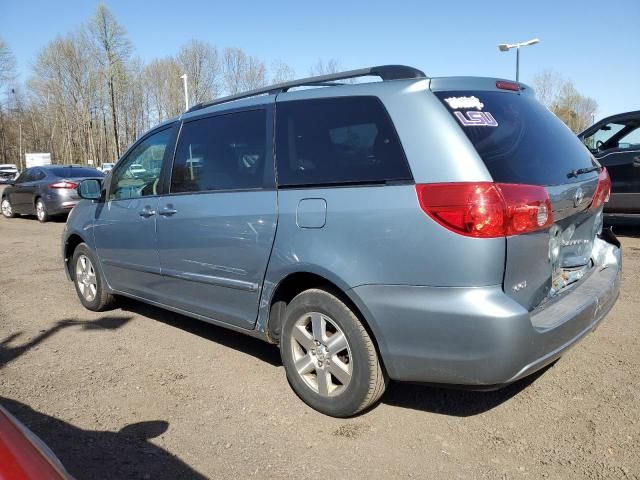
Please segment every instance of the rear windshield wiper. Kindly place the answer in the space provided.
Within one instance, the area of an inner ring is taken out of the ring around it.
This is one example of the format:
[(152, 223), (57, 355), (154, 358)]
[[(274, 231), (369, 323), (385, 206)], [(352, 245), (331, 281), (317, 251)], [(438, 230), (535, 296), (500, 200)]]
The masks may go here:
[(599, 171), (601, 167), (599, 166), (594, 166), (592, 167), (576, 169), (575, 169), (569, 172), (567, 175), (568, 178), (576, 177), (579, 175), (585, 174), (596, 171)]

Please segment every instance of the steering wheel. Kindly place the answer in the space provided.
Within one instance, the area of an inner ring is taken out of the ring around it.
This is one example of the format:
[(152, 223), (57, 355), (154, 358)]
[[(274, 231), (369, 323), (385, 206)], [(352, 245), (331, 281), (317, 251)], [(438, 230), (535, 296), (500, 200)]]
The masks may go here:
[(159, 182), (159, 178), (156, 178), (154, 182), (153, 181), (152, 191), (154, 196), (157, 195), (157, 187)]
[(600, 150), (600, 148), (603, 144), (603, 141), (601, 140), (597, 140), (595, 145), (596, 149)]

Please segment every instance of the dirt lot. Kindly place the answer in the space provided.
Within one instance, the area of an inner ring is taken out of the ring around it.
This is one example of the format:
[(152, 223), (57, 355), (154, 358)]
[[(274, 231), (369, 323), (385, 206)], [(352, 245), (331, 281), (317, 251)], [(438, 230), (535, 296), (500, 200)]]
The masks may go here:
[(443, 390), (421, 386), (392, 384), (377, 408), (350, 420), (330, 419), (311, 410), (297, 398), (287, 384), (276, 348), (241, 335), (127, 300), (111, 312), (96, 314), (83, 310), (61, 267), (59, 245), (63, 222), (40, 224), (35, 219), (0, 219), (0, 402), (46, 441), (76, 478), (300, 478), (640, 478), (640, 295), (640, 238), (630, 229), (623, 238), (625, 268), (621, 298), (602, 326), (547, 371), (495, 393), (478, 393)]

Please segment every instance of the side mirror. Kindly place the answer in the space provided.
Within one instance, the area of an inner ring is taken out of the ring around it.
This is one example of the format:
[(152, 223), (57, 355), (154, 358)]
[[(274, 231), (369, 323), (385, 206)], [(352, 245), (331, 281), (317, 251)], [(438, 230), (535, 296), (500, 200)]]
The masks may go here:
[(97, 200), (101, 198), (102, 184), (100, 180), (94, 179), (85, 179), (80, 182), (77, 188), (77, 192), (80, 197), (84, 199)]

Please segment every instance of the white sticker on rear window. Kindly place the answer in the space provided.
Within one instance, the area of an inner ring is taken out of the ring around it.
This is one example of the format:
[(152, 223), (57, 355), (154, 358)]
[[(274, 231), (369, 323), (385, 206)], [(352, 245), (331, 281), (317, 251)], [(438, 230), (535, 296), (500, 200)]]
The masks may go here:
[(484, 106), (480, 99), (474, 96), (464, 96), (460, 97), (450, 97), (444, 99), (451, 108), (456, 110), (459, 109), (470, 109), (475, 108), (481, 111)]
[(474, 111), (469, 111), (465, 112), (455, 111), (453, 113), (463, 126), (474, 126), (497, 127), (498, 123), (492, 115), (492, 114), (488, 112)]

